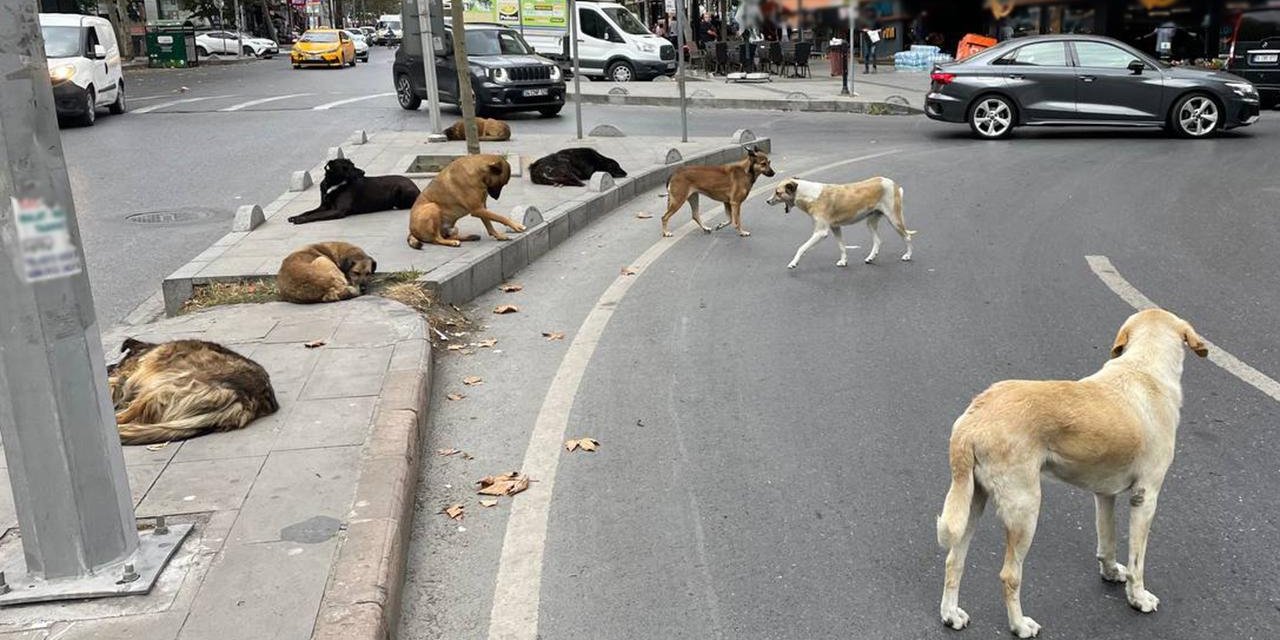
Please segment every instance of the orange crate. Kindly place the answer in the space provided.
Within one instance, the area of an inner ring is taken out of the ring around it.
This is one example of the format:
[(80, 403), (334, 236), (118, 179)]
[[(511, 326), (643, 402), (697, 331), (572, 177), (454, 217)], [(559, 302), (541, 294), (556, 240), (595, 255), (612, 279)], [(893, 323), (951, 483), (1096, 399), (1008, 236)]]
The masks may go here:
[(961, 39), (957, 48), (956, 59), (958, 60), (966, 58), (983, 50), (991, 47), (997, 44), (997, 40), (992, 38), (975, 34), (968, 34)]

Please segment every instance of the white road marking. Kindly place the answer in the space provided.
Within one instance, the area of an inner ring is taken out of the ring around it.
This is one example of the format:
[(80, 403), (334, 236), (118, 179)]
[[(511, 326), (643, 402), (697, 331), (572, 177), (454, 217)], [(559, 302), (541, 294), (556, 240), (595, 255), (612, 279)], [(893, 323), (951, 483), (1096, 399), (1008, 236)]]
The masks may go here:
[[(639, 273), (635, 276), (618, 276), (599, 298), (575, 334), (556, 372), (537, 417), (520, 471), (537, 480), (536, 490), (526, 491), (516, 500), (512, 501), (497, 574), (488, 637), (492, 640), (536, 640), (537, 634), (542, 569), (550, 505), (554, 490), (558, 462), (571, 410), (584, 373), (614, 312), (631, 287), (645, 271), (681, 239), (699, 227), (689, 220), (674, 232), (674, 237), (660, 239), (629, 265)], [(895, 149), (836, 162), (793, 175), (803, 176), (900, 152)], [(772, 192), (782, 180), (751, 191), (749, 198)]]
[(218, 110), (224, 112), (232, 112), (241, 110), (253, 106), (292, 98), (310, 96), (314, 93), (296, 93), (258, 99), (245, 102)]
[(150, 96), (138, 97), (129, 96), (128, 99), (129, 102), (135, 102), (155, 100), (170, 97), (170, 95), (158, 95), (154, 96)]
[[(1280, 383), (1254, 368), (1205, 338), (1204, 343), (1209, 350), (1208, 360), (1280, 403)], [(1089, 255), (1086, 259), (1090, 267), (1097, 277), (1122, 299), (1136, 309), (1140, 310), (1159, 306), (1126, 280), (1115, 268), (1106, 256)]]
[(313, 110), (328, 110), (334, 107), (356, 102), (383, 97), (394, 96), (395, 92), (387, 92), (352, 98), (341, 100), (319, 105), (313, 108)]
[(133, 114), (144, 114), (153, 112), (162, 109), (178, 105), (214, 99), (234, 97), (234, 95), (220, 95), (218, 96), (213, 96), (197, 97), (175, 100), (133, 110)]

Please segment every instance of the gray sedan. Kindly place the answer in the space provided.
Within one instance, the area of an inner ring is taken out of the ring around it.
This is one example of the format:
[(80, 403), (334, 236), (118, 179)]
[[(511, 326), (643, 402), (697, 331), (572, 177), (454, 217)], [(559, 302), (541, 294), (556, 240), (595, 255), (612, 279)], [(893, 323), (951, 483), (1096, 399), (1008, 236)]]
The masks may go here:
[(1119, 41), (1099, 36), (1055, 35), (1013, 39), (957, 62), (939, 65), (932, 72), (932, 86), (926, 98), (926, 115), (935, 120), (969, 124), (975, 135), (985, 139), (1003, 138), (1020, 125), (1157, 126), (1185, 137), (1202, 138), (1223, 130), (1253, 124), (1259, 117), (1259, 96), (1251, 82), (1229, 73), (1166, 65)]

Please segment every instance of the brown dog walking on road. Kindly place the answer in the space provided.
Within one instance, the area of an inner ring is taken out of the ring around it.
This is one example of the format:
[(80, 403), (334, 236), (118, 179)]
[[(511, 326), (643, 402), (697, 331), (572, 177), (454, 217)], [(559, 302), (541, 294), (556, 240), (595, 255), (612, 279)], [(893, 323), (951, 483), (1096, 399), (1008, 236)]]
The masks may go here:
[(457, 220), (471, 214), (481, 220), (490, 236), (501, 242), (509, 239), (492, 225), (496, 222), (518, 233), (526, 230), (523, 225), (488, 209), (487, 197), (499, 198), (502, 190), (510, 179), (511, 167), (503, 156), (488, 154), (478, 154), (456, 159), (443, 169), (422, 192), (410, 212), (408, 243), (413, 249), (420, 249), (424, 242), (456, 247), (463, 241), (480, 240), (476, 235), (460, 237), (456, 227)]
[(724, 204), (727, 220), (717, 225), (716, 230), (732, 223), (743, 238), (751, 234), (743, 228), (741, 218), (741, 205), (749, 194), (757, 178), (762, 175), (769, 177), (776, 175), (766, 153), (748, 147), (746, 157), (737, 162), (715, 166), (686, 166), (676, 170), (668, 181), (668, 207), (661, 220), (662, 237), (670, 237), (674, 234), (668, 229), (668, 222), (686, 201), (690, 204), (693, 220), (707, 233), (714, 231), (701, 221), (699, 209), (699, 193)]
[(283, 260), (277, 278), (277, 286), (280, 298), (285, 301), (304, 304), (324, 302), (333, 302), (359, 296), (375, 270), (378, 264), (359, 247), (345, 242), (335, 241), (308, 245), (292, 253)]

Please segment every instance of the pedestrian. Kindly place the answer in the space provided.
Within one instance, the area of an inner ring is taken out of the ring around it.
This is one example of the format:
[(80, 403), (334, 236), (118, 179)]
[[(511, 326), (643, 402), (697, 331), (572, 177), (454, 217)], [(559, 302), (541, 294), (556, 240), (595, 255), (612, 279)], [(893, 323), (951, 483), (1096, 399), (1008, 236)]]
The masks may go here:
[(861, 53), (863, 57), (864, 67), (864, 73), (871, 73), (873, 70), (878, 71), (878, 67), (876, 57), (882, 31), (878, 28), (876, 20), (874, 16), (867, 18), (861, 32)]

